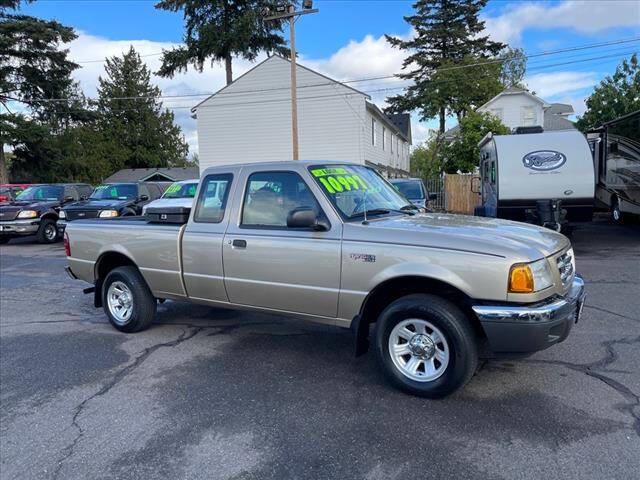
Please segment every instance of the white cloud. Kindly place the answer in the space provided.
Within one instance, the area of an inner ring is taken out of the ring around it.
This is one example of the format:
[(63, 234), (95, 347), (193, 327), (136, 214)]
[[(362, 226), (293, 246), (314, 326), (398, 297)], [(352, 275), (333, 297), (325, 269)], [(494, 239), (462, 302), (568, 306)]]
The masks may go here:
[(567, 0), (558, 4), (519, 2), (507, 7), (504, 12), (496, 16), (485, 16), (486, 28), (494, 40), (512, 44), (519, 44), (523, 30), (532, 29), (568, 28), (577, 32), (590, 34), (617, 27), (629, 27), (640, 26), (640, 2), (632, 0), (582, 1)]
[(592, 87), (597, 83), (597, 72), (564, 71), (563, 72), (543, 73), (539, 73), (527, 76), (525, 81), (529, 89), (535, 92), (540, 97), (545, 99), (559, 95), (575, 92)]

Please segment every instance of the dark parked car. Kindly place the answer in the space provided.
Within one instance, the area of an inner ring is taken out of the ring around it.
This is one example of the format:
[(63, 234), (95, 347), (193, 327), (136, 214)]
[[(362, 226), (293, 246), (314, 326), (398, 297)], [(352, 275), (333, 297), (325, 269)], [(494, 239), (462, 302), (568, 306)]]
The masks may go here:
[(62, 234), (68, 222), (80, 219), (103, 218), (110, 218), (141, 215), (143, 206), (161, 196), (164, 190), (162, 186), (156, 183), (148, 182), (140, 182), (138, 183), (120, 183), (104, 184), (97, 187), (86, 200), (79, 201), (65, 206), (60, 215), (62, 220), (58, 223), (58, 232)]
[(0, 204), (4, 204), (12, 202), (17, 196), (19, 194), (32, 184), (0, 184)]
[(14, 200), (0, 207), (0, 243), (6, 243), (12, 238), (22, 236), (36, 235), (39, 243), (52, 243), (58, 240), (56, 221), (58, 221), (60, 209), (65, 205), (88, 197), (93, 188), (86, 184), (42, 184), (30, 186), (16, 196)]
[(424, 209), (428, 208), (428, 200), (435, 200), (436, 196), (435, 194), (431, 195), (428, 192), (422, 180), (418, 178), (398, 178), (388, 180), (413, 204)]

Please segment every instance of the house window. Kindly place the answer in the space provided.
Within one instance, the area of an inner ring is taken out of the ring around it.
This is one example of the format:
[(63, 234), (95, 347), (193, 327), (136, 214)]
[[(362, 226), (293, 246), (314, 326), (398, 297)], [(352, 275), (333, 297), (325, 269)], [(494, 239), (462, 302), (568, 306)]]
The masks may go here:
[(377, 127), (377, 123), (375, 119), (372, 119), (372, 124), (371, 122), (372, 128), (372, 144), (374, 147), (377, 146), (377, 133), (376, 131)]
[(503, 109), (501, 108), (497, 108), (493, 109), (490, 109), (489, 112), (500, 120), (502, 121), (503, 119)]
[(534, 106), (521, 106), (521, 126), (534, 126), (538, 124), (536, 111)]
[(383, 151), (385, 150), (386, 146), (386, 129), (384, 126), (382, 129), (382, 147)]
[(396, 135), (396, 151), (397, 157), (400, 157), (400, 148), (401, 144), (399, 139)]

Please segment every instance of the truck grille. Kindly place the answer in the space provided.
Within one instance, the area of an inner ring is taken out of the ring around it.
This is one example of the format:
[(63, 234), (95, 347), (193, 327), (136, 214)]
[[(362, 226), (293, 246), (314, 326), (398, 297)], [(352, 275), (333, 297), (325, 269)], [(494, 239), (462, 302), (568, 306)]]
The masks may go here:
[(564, 288), (568, 287), (572, 282), (575, 274), (574, 269), (574, 265), (573, 252), (574, 251), (570, 250), (557, 258), (557, 264), (560, 275), (561, 282)]
[(67, 220), (71, 221), (81, 219), (96, 218), (98, 214), (98, 210), (67, 210), (65, 211), (67, 218)]

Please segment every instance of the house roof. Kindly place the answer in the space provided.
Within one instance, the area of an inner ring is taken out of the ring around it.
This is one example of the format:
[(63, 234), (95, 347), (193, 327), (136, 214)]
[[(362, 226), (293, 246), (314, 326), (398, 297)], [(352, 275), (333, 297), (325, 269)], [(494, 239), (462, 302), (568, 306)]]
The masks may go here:
[(199, 178), (199, 167), (170, 167), (168, 168), (149, 168), (125, 169), (119, 170), (103, 181), (106, 183), (121, 183), (145, 181), (155, 176), (166, 178), (166, 181), (179, 181)]
[[(262, 66), (269, 62), (282, 61), (290, 63), (290, 60), (279, 55), (272, 55), (256, 65), (243, 74), (238, 77), (229, 84), (223, 87), (191, 108), (191, 113), (196, 113), (198, 107), (220, 93), (236, 83), (241, 79)], [(365, 98), (370, 99), (369, 95), (350, 86), (340, 82), (312, 69), (298, 63), (295, 64), (298, 68), (303, 69), (328, 80), (328, 83), (332, 83), (339, 84), (355, 92), (364, 96)]]
[(529, 97), (542, 104), (545, 108), (550, 106), (547, 102), (525, 89), (517, 87), (509, 87), (498, 94), (477, 109), (477, 110), (481, 110), (485, 108), (500, 97), (508, 95), (516, 95), (523, 94)]
[[(409, 114), (398, 114), (401, 115), (407, 115), (408, 118), (406, 119), (407, 125), (407, 129), (408, 130), (404, 131), (395, 124), (390, 116), (386, 115), (378, 106), (371, 102), (367, 101), (366, 104), (367, 109), (372, 112), (382, 121), (393, 131), (400, 136), (409, 143), (411, 143), (410, 124), (410, 119)], [(408, 131), (408, 133), (404, 132)]]
[(557, 103), (553, 103), (544, 111), (556, 115), (569, 115), (574, 113), (573, 105), (567, 104)]
[(543, 128), (545, 132), (551, 131), (568, 130), (576, 129), (575, 124), (561, 115), (557, 114), (549, 114), (551, 115), (544, 114), (544, 123)]
[(395, 114), (386, 115), (396, 127), (410, 142), (411, 140), (411, 119), (409, 113), (401, 113)]

